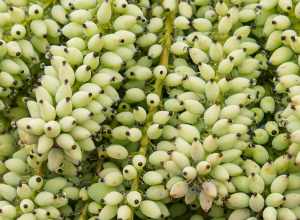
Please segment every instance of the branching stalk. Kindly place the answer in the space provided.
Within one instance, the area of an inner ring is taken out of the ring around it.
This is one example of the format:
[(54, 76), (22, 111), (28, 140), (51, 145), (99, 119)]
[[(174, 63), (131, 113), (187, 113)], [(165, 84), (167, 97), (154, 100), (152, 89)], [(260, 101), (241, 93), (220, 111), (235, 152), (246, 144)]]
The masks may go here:
[(80, 217), (79, 215), (79, 220), (87, 220), (87, 204), (83, 206), (81, 210)]
[[(165, 28), (165, 34), (164, 38), (163, 49), (160, 61), (160, 65), (164, 65), (164, 66), (168, 67), (169, 61), (169, 47), (170, 49), (172, 43), (173, 23), (174, 17), (174, 13), (170, 13), (167, 17), (166, 19)], [(143, 133), (144, 133), (143, 137), (140, 143), (140, 147), (139, 154), (146, 155), (147, 151), (150, 141), (147, 135), (145, 135), (146, 132), (148, 128), (152, 123), (153, 118), (153, 114), (157, 111), (157, 107), (154, 107), (150, 108), (148, 113), (145, 128)], [(163, 86), (163, 80), (159, 79), (158, 78), (155, 82), (154, 87), (154, 93), (156, 93), (161, 99), (161, 95)]]
[[(169, 56), (170, 54), (169, 49), (171, 46), (172, 42), (173, 26), (173, 22), (175, 14), (175, 12), (170, 12), (167, 16), (165, 24), (165, 33), (163, 43), (163, 49), (160, 60), (160, 65), (164, 65), (167, 69), (168, 68), (169, 62)], [(140, 145), (139, 154), (144, 155), (146, 155), (150, 144), (150, 140), (146, 134), (147, 130), (151, 125), (153, 122), (153, 116), (158, 109), (157, 107), (151, 107), (148, 112), (146, 121), (145, 126), (143, 130), (143, 136), (141, 140)], [(156, 93), (161, 99), (161, 95), (163, 87), (163, 80), (159, 79), (156, 79), (154, 86), (154, 93)], [(137, 178), (133, 181), (132, 186), (133, 191), (138, 189), (139, 179)]]

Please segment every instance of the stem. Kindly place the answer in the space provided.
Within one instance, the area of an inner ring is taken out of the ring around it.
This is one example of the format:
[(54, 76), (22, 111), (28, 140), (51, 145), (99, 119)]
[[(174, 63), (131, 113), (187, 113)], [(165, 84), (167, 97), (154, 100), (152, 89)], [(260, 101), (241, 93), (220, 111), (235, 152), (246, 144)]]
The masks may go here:
[(44, 8), (44, 10), (45, 10), (51, 6), (52, 5), (56, 4), (56, 1), (58, 0), (48, 0)]
[[(169, 48), (170, 48), (172, 43), (173, 23), (175, 12), (170, 12), (167, 16), (165, 26), (165, 32), (163, 46), (163, 50), (160, 59), (160, 65), (164, 65), (167, 69), (168, 68), (169, 62), (169, 53), (170, 55)], [(140, 142), (140, 146), (139, 153), (141, 155), (146, 155), (148, 150), (148, 147), (150, 143), (150, 141), (147, 135), (146, 134), (147, 129), (152, 125), (153, 121), (153, 116), (155, 112), (157, 112), (158, 107), (150, 107), (147, 116), (146, 123), (143, 130), (143, 136)], [(154, 86), (154, 93), (156, 93), (161, 99), (161, 95), (163, 87), (163, 80), (159, 79), (156, 79)], [(132, 190), (136, 190), (138, 189), (139, 181), (138, 176), (132, 183)]]
[[(166, 19), (164, 40), (163, 49), (160, 61), (160, 65), (164, 65), (164, 66), (168, 67), (169, 61), (169, 49), (172, 43), (173, 22), (174, 18), (174, 13), (171, 12), (167, 17)], [(148, 128), (152, 123), (153, 115), (157, 110), (157, 107), (151, 107), (149, 110), (146, 121), (146, 125), (143, 133), (144, 133), (143, 137), (140, 143), (140, 147), (139, 154), (146, 155), (148, 146), (150, 141), (148, 137), (145, 133)], [(156, 93), (161, 99), (161, 95), (163, 86), (163, 80), (159, 79), (156, 79), (154, 86), (154, 93)]]
[(106, 152), (105, 152), (101, 150), (97, 149), (97, 153), (98, 157), (96, 169), (96, 174), (99, 175), (100, 171), (101, 173), (103, 162), (103, 157), (102, 159), (103, 155), (105, 157), (107, 155)]
[(87, 209), (88, 205), (87, 204), (83, 206), (81, 210), (81, 213), (79, 217), (79, 220), (86, 220), (87, 218)]
[(43, 178), (44, 170), (44, 164), (41, 164), (37, 170), (36, 171), (36, 175), (42, 176)]

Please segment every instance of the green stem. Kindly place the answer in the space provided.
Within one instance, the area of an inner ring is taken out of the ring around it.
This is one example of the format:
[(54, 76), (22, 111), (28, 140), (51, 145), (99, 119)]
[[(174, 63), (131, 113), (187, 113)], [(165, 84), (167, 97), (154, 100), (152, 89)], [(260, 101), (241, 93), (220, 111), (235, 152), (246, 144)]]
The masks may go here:
[[(169, 56), (170, 54), (169, 49), (171, 46), (172, 42), (173, 26), (173, 22), (175, 14), (175, 12), (170, 12), (167, 16), (165, 26), (165, 32), (163, 44), (163, 49), (160, 60), (160, 65), (164, 65), (167, 69), (168, 68), (169, 62)], [(150, 140), (146, 134), (147, 129), (152, 125), (153, 121), (153, 116), (155, 112), (157, 112), (158, 108), (156, 107), (151, 107), (147, 115), (146, 123), (143, 130), (143, 136), (140, 142), (140, 145), (139, 154), (144, 155), (146, 155), (150, 144)], [(154, 86), (154, 93), (156, 93), (161, 99), (161, 95), (163, 87), (163, 80), (159, 79), (156, 79)], [(137, 190), (138, 188), (139, 183), (139, 179), (137, 178), (133, 181), (132, 186), (132, 190)]]
[[(170, 13), (167, 17), (166, 19), (164, 40), (163, 49), (160, 61), (160, 65), (164, 65), (164, 66), (168, 67), (169, 61), (169, 48), (171, 47), (172, 41), (173, 23), (174, 17), (174, 13)], [(144, 134), (142, 139), (140, 143), (140, 147), (139, 154), (146, 155), (150, 141), (147, 135), (145, 135), (146, 131), (148, 128), (152, 123), (153, 118), (153, 114), (157, 111), (157, 107), (151, 107), (149, 110), (146, 121), (147, 121), (144, 131)], [(161, 99), (161, 95), (163, 86), (163, 80), (159, 79), (158, 78), (155, 82), (154, 87), (154, 93), (156, 93)]]
[(87, 204), (83, 206), (81, 210), (80, 217), (79, 215), (79, 220), (87, 220), (87, 207), (88, 205)]
[(51, 6), (52, 5), (56, 4), (56, 1), (58, 0), (48, 0), (45, 6), (44, 5), (44, 10), (45, 10)]

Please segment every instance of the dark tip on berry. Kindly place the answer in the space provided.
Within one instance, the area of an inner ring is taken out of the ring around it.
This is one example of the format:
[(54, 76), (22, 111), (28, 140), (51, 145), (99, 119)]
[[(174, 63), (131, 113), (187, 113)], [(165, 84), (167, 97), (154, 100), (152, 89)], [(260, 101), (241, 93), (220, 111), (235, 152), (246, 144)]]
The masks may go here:
[(276, 130), (272, 130), (271, 133), (272, 135), (276, 135), (277, 133), (277, 131)]
[(229, 56), (229, 60), (232, 61), (234, 60), (234, 57), (233, 56)]
[(72, 145), (72, 149), (74, 150), (78, 147), (76, 145)]
[(297, 110), (296, 109), (295, 105), (291, 105), (291, 107), (289, 107), (293, 110)]
[(125, 134), (126, 136), (130, 136), (130, 132), (128, 131), (126, 131)]
[(142, 166), (144, 164), (142, 162), (138, 162), (137, 164), (138, 166)]
[(257, 10), (258, 9), (262, 9), (262, 6), (260, 5), (256, 5)]

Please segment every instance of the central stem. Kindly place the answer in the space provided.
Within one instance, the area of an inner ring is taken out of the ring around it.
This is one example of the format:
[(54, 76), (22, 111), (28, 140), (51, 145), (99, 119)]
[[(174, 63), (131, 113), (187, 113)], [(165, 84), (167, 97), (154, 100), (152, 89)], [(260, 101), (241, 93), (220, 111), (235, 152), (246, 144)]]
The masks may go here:
[[(174, 12), (170, 12), (167, 16), (165, 26), (165, 31), (163, 45), (163, 49), (160, 60), (160, 65), (164, 65), (167, 69), (168, 68), (169, 62), (169, 50), (171, 46), (172, 42), (173, 26), (173, 22), (175, 14)], [(153, 116), (157, 111), (158, 107), (150, 107), (148, 112), (145, 126), (143, 130), (143, 136), (141, 140), (140, 145), (139, 154), (142, 155), (146, 155), (149, 147), (150, 141), (146, 133), (148, 128), (152, 125), (153, 121)], [(154, 86), (154, 93), (158, 95), (161, 99), (162, 90), (163, 86), (163, 80), (161, 79), (156, 79)], [(137, 190), (139, 182), (138, 184), (139, 179), (137, 178), (133, 181), (132, 186), (132, 190)]]
[[(168, 68), (169, 60), (169, 48), (171, 47), (172, 41), (173, 23), (174, 17), (174, 13), (171, 12), (167, 17), (166, 20), (165, 27), (165, 31), (163, 47), (164, 48), (161, 55), (160, 61), (160, 65), (165, 65), (167, 69)], [(147, 151), (150, 141), (147, 135), (146, 136), (146, 132), (148, 128), (153, 122), (152, 123), (154, 113), (157, 112), (157, 107), (150, 107), (147, 116), (145, 128), (143, 133), (144, 133), (143, 137), (140, 143), (140, 147), (139, 154), (144, 155), (146, 155)], [(154, 93), (156, 93), (161, 99), (161, 95), (163, 86), (163, 80), (161, 79), (156, 79), (154, 86)]]
[(87, 218), (87, 207), (88, 209), (87, 205), (87, 204), (83, 206), (81, 210), (80, 217), (79, 215), (79, 220), (86, 220)]

